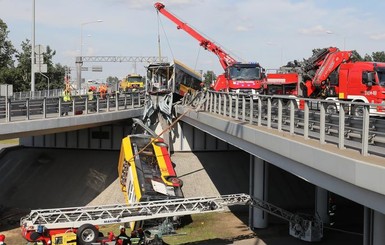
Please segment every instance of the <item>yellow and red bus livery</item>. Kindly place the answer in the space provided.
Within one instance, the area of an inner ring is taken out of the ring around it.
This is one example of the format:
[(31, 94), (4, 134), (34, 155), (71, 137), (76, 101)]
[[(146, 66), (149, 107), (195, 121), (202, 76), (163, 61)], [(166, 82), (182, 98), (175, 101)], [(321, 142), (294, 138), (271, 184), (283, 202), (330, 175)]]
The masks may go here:
[[(161, 139), (153, 137), (149, 135), (137, 134), (139, 135), (129, 135), (122, 140), (121, 148), (118, 167), (121, 189), (124, 194), (125, 199), (127, 203), (134, 203), (144, 201), (169, 199), (174, 198), (183, 198), (183, 194), (181, 189), (182, 185), (182, 181), (178, 179), (169, 155), (167, 144)], [(144, 225), (132, 222), (131, 228), (136, 229)]]

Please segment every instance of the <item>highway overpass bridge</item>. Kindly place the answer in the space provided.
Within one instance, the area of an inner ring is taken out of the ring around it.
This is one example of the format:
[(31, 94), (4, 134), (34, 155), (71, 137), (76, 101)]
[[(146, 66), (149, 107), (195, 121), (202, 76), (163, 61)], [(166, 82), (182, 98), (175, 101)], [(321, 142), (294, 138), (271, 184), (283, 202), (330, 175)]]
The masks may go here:
[[(346, 110), (339, 110), (339, 114), (329, 115), (328, 110), (331, 103), (340, 108), (346, 106), (334, 102), (305, 100), (303, 110), (297, 110), (293, 99), (282, 97), (252, 97), (209, 92), (202, 100), (175, 107), (176, 115), (180, 117), (180, 122), (174, 126), (167, 139), (171, 144), (171, 149), (175, 151), (204, 151), (240, 149), (250, 154), (250, 194), (267, 201), (268, 179), (268, 165), (274, 165), (314, 185), (315, 189), (315, 197), (314, 208), (325, 221), (329, 220), (328, 211), (328, 192), (332, 192), (364, 206), (363, 224), (364, 244), (385, 244), (385, 236), (383, 232), (385, 226), (385, 168), (383, 126), (383, 119), (369, 116), (370, 105), (363, 105), (363, 117), (356, 118), (347, 115)], [(119, 149), (121, 139), (131, 131), (131, 118), (143, 116), (144, 95), (139, 93), (121, 95), (103, 100), (88, 101), (86, 97), (76, 100), (67, 105), (69, 116), (62, 116), (62, 102), (57, 98), (4, 103), (4, 112), (0, 118), (0, 139), (20, 137), (23, 145), (35, 147), (47, 147), (93, 149)], [(267, 215), (259, 210), (252, 210), (250, 227), (262, 228), (268, 225)], [(310, 110), (317, 105), (318, 111)]]

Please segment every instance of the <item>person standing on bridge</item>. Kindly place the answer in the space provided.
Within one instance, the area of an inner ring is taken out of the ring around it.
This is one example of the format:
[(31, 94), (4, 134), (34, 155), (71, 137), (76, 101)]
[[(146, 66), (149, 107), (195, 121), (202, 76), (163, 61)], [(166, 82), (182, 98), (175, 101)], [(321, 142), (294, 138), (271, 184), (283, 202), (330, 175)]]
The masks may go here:
[[(71, 95), (70, 90), (66, 88), (63, 92), (63, 101), (66, 102), (70, 102), (71, 100)], [(68, 115), (69, 108), (69, 104), (65, 103), (67, 104), (63, 107), (62, 115)]]
[(89, 103), (90, 101), (91, 103), (89, 104), (89, 108), (91, 112), (95, 112), (96, 111), (95, 106), (92, 101), (93, 101), (94, 97), (94, 89), (91, 87), (90, 87), (87, 93)]

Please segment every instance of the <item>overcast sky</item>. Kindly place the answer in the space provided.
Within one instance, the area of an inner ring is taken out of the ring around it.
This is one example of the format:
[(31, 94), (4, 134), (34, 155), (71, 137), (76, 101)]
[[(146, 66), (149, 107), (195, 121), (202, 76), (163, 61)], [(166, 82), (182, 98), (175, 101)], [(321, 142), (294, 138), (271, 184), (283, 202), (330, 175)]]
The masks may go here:
[[(167, 0), (162, 2), (170, 12), (174, 14), (232, 55), (236, 60), (243, 61), (258, 62), (267, 69), (277, 68), (291, 60), (307, 58), (312, 55), (312, 49), (335, 46), (341, 49), (356, 50), (362, 55), (385, 50), (385, 1), (319, 0)], [(158, 33), (160, 38), (162, 56), (167, 56), (169, 61), (178, 59), (194, 70), (213, 70), (217, 75), (223, 71), (216, 56), (212, 53), (201, 48), (196, 40), (183, 31), (176, 29), (176, 25), (162, 15), (157, 16), (153, 0), (35, 0), (35, 43), (48, 46), (57, 51), (53, 62), (74, 67), (75, 56), (80, 56), (81, 34), (83, 32), (83, 55), (112, 56), (155, 56), (159, 55), (158, 42)], [(32, 12), (33, 0), (0, 0), (0, 17), (8, 26), (9, 38), (19, 51), (21, 42), (32, 38)], [(103, 72), (83, 72), (83, 78), (102, 80), (109, 76), (116, 76), (120, 78), (134, 71), (134, 65), (130, 63), (85, 63), (84, 66), (103, 65)], [(145, 64), (139, 63), (135, 65), (138, 72), (143, 74)], [(81, 24), (97, 20), (104, 21), (99, 23)], [(76, 80), (76, 73), (71, 76)]]

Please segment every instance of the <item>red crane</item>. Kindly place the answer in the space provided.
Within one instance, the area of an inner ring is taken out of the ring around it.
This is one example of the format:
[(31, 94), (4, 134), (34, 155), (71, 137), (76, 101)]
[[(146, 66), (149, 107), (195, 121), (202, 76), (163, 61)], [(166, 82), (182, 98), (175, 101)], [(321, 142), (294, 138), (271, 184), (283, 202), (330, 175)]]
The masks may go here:
[(217, 91), (223, 90), (231, 92), (239, 92), (255, 94), (261, 92), (263, 82), (265, 78), (262, 67), (257, 63), (241, 63), (237, 61), (222, 49), (222, 48), (203, 36), (187, 24), (165, 9), (165, 5), (159, 2), (154, 5), (158, 11), (177, 25), (177, 29), (182, 29), (198, 41), (203, 48), (212, 52), (218, 56), (221, 65), (225, 71), (224, 74), (219, 75), (212, 88)]

